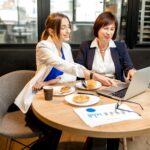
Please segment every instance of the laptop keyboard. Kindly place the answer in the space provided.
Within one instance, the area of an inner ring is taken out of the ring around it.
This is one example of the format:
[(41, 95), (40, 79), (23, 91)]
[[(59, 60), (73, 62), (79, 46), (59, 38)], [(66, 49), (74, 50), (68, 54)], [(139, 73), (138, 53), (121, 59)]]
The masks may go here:
[(125, 96), (127, 89), (127, 88), (120, 90), (116, 92), (112, 93), (112, 95), (118, 97), (123, 98)]

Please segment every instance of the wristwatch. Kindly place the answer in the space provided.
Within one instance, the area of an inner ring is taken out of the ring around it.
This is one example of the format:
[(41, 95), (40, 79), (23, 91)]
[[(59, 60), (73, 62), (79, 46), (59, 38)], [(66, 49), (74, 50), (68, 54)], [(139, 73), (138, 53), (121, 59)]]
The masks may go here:
[(93, 79), (94, 72), (91, 71), (90, 74), (90, 79)]

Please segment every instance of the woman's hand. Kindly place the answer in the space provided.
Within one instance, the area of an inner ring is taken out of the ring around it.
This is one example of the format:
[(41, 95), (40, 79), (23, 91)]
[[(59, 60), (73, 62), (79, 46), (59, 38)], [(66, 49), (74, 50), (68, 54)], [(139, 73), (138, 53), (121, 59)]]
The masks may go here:
[(117, 84), (115, 80), (102, 75), (95, 73), (94, 74), (94, 79), (102, 83), (102, 85), (107, 86), (117, 86)]
[(131, 80), (136, 71), (135, 69), (130, 69), (128, 72), (127, 76), (127, 80)]
[(44, 85), (45, 86), (48, 85), (48, 82), (40, 81), (38, 82), (36, 82), (34, 86), (33, 84), (32, 90), (37, 91), (42, 89)]
[(43, 87), (44, 86), (57, 84), (58, 82), (61, 78), (55, 78), (57, 79), (53, 79), (48, 81), (39, 81), (34, 84), (36, 85), (33, 85), (32, 90), (37, 91), (42, 89)]

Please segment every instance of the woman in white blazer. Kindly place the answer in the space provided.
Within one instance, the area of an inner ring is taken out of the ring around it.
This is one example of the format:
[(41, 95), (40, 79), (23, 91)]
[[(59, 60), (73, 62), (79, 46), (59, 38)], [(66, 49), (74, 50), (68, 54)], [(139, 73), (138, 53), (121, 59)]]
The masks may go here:
[(65, 42), (68, 41), (70, 37), (71, 27), (70, 22), (67, 16), (64, 15), (59, 13), (55, 13), (48, 16), (45, 23), (45, 29), (42, 34), (40, 42), (37, 44), (36, 49), (36, 60), (37, 70), (35, 75), (24, 88), (20, 93), (17, 98), (16, 97), (15, 103), (20, 109), (23, 113), (26, 113), (30, 107), (32, 103), (32, 99), (35, 92), (34, 90), (41, 89), (44, 85), (51, 84), (67, 82), (76, 80), (76, 76), (77, 77), (88, 79), (92, 76), (92, 78), (99, 81), (104, 85), (109, 86), (113, 84), (115, 84), (113, 80), (104, 76), (100, 75), (96, 73), (93, 73), (89, 70), (88, 70), (83, 66), (74, 62), (72, 56), (71, 49), (70, 45)]
[[(114, 84), (115, 84), (113, 80), (104, 76), (92, 72), (81, 65), (76, 63), (74, 63), (72, 56), (70, 45), (65, 42), (68, 41), (70, 37), (71, 27), (70, 22), (67, 16), (64, 15), (59, 13), (55, 13), (48, 16), (45, 23), (45, 29), (42, 34), (40, 42), (37, 44), (36, 49), (36, 60), (37, 70), (35, 75), (27, 84), (17, 97), (15, 101), (15, 103), (20, 109), (23, 113), (27, 113), (27, 116), (31, 117), (31, 110), (29, 111), (28, 111), (32, 103), (32, 100), (35, 93), (35, 91), (40, 89), (45, 85), (49, 84), (53, 84), (67, 82), (76, 80), (76, 76), (77, 77), (88, 79), (92, 78), (99, 81), (103, 84), (108, 86)], [(58, 130), (53, 128), (48, 128), (51, 129), (50, 139), (48, 135), (49, 142), (46, 141), (44, 145), (45, 145), (50, 149), (55, 150), (57, 147), (61, 133), (62, 132)], [(43, 147), (43, 143), (45, 142), (42, 142), (42, 146), (38, 144), (38, 149)], [(34, 145), (32, 149), (36, 149), (36, 145)], [(32, 115), (33, 118), (35, 116), (33, 115)]]

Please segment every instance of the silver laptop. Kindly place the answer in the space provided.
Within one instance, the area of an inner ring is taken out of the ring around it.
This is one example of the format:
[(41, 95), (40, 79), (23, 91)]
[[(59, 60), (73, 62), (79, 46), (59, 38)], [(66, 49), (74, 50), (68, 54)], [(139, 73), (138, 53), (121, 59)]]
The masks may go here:
[(126, 100), (142, 93), (148, 88), (150, 81), (150, 67), (146, 67), (148, 68), (145, 68), (138, 70), (137, 71), (130, 82), (130, 83), (119, 82), (117, 86), (118, 87), (114, 87), (112, 86), (102, 90), (97, 90), (97, 93), (104, 96), (110, 97), (114, 99), (121, 100)]

